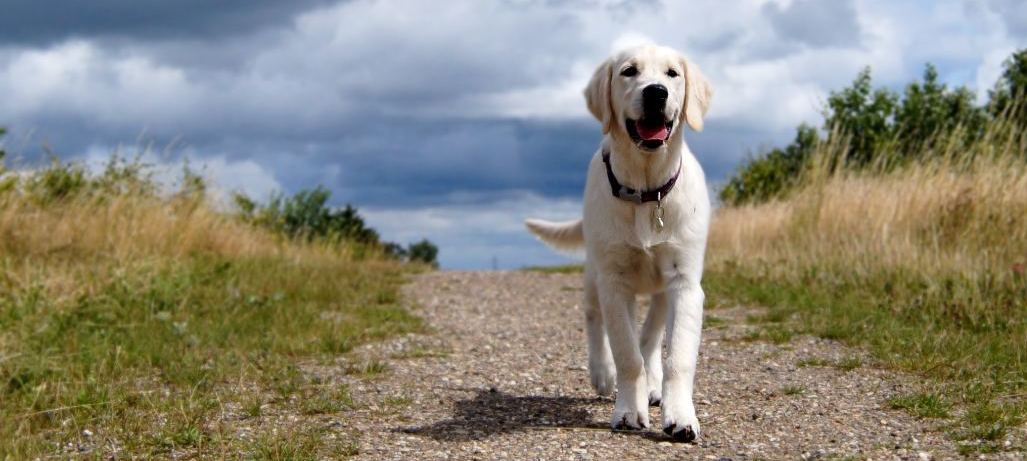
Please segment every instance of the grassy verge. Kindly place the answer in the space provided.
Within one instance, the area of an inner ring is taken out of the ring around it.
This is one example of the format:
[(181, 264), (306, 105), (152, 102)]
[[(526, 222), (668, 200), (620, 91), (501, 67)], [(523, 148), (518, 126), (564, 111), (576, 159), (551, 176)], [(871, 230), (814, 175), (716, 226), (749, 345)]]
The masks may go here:
[[(0, 187), (0, 458), (17, 459), (73, 455), (133, 457), (201, 456), (218, 458), (301, 459), (344, 457), (355, 452), (351, 438), (325, 436), (323, 425), (286, 427), (260, 425), (259, 418), (269, 405), (304, 414), (338, 413), (351, 404), (346, 389), (309, 380), (297, 367), (298, 363), (332, 358), (363, 342), (418, 328), (419, 323), (402, 307), (397, 290), (409, 268), (356, 245), (295, 242), (245, 224), (208, 208), (200, 199), (181, 194), (166, 196), (136, 190), (131, 181), (118, 180), (112, 189), (90, 194), (60, 194), (71, 175), (38, 173), (30, 179)], [(240, 432), (225, 416), (255, 419), (249, 432)]]
[(545, 266), (531, 266), (523, 268), (522, 270), (546, 274), (574, 274), (583, 272), (584, 268), (583, 264), (565, 264), (567, 265)]
[[(1027, 410), (1027, 173), (1027, 138), (1018, 131), (996, 129), (967, 149), (921, 156), (926, 159), (888, 170), (812, 170), (806, 184), (786, 198), (760, 205), (719, 209), (711, 229), (705, 286), (714, 303), (726, 299), (766, 305), (774, 317), (796, 319), (789, 323), (796, 331), (839, 340), (869, 349), (879, 363), (928, 378), (917, 393), (895, 399), (890, 405), (923, 417), (951, 416), (947, 428), (967, 452), (1003, 450), (1007, 439), (1014, 437), (1011, 449), (1023, 449), (1022, 428)], [(816, 154), (830, 160), (838, 146), (819, 146)]]

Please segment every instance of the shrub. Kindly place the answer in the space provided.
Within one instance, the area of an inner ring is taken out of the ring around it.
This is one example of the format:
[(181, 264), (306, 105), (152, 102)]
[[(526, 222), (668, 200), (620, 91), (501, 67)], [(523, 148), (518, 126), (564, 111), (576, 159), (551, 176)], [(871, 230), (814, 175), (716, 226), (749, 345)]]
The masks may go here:
[(396, 243), (381, 241), (378, 232), (368, 227), (356, 208), (349, 204), (342, 208), (333, 208), (327, 204), (332, 193), (321, 186), (309, 190), (302, 190), (288, 197), (276, 192), (267, 204), (260, 204), (244, 194), (236, 193), (233, 199), (243, 220), (272, 230), (293, 239), (315, 240), (333, 242), (355, 242), (378, 249), (385, 255), (394, 259), (423, 263), (437, 267), (437, 247), (426, 239), (405, 248)]
[[(775, 149), (750, 158), (741, 165), (719, 193), (721, 201), (729, 205), (764, 202), (781, 196), (807, 180), (805, 173), (812, 158), (810, 153), (818, 142), (841, 147), (842, 155), (832, 156), (829, 171), (841, 167), (848, 169), (880, 168), (882, 172), (923, 157), (937, 157), (945, 153), (968, 148), (986, 134), (989, 124), (1011, 122), (1023, 127), (1027, 126), (1027, 111), (1018, 110), (1027, 96), (1027, 48), (1014, 54), (1005, 62), (1005, 71), (990, 94), (990, 102), (984, 106), (976, 106), (974, 94), (965, 87), (951, 88), (939, 82), (936, 67), (927, 63), (921, 80), (908, 84), (901, 95), (886, 88), (873, 88), (869, 67), (860, 72), (850, 86), (830, 93), (823, 114), (822, 132), (803, 124), (799, 127), (795, 140), (783, 149)], [(821, 140), (820, 132), (827, 134)]]
[(438, 265), (437, 260), (438, 248), (432, 243), (426, 239), (424, 239), (419, 242), (415, 243), (409, 245), (407, 253), (410, 261), (425, 263), (435, 267)]
[(742, 204), (777, 196), (792, 186), (798, 179), (819, 139), (817, 129), (804, 124), (798, 128), (795, 141), (783, 149), (778, 148), (744, 163), (728, 181), (720, 193), (721, 201), (732, 204)]
[(331, 192), (321, 186), (308, 190), (303, 190), (288, 198), (279, 193), (274, 194), (268, 204), (261, 206), (243, 194), (235, 194), (235, 201), (244, 219), (282, 233), (291, 238), (333, 240), (350, 240), (372, 245), (378, 245), (379, 237), (376, 231), (367, 227), (355, 208), (347, 204), (343, 209), (336, 209), (327, 205)]

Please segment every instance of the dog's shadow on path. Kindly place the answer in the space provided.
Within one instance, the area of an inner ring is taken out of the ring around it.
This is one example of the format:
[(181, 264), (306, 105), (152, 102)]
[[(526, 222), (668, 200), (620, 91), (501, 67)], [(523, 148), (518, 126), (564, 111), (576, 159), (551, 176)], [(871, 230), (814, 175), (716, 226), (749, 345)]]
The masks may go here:
[[(590, 407), (601, 401), (605, 404), (611, 404), (607, 399), (572, 397), (534, 396), (516, 396), (492, 389), (476, 391), (475, 397), (457, 401), (454, 406), (454, 413), (451, 418), (425, 426), (400, 428), (398, 432), (426, 436), (441, 441), (473, 441), (487, 439), (498, 434), (529, 430), (541, 430), (554, 429), (610, 431), (608, 424), (596, 419), (590, 411)], [(648, 431), (629, 432), (645, 437)]]

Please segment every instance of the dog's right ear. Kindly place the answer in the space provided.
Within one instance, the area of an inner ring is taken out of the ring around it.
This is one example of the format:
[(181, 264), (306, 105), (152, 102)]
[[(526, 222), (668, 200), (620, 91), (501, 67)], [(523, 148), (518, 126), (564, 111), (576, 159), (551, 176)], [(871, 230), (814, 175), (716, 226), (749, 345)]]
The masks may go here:
[(613, 64), (612, 59), (608, 59), (598, 67), (585, 89), (584, 93), (588, 109), (597, 120), (601, 123), (604, 135), (612, 130), (613, 116), (611, 94), (611, 85)]

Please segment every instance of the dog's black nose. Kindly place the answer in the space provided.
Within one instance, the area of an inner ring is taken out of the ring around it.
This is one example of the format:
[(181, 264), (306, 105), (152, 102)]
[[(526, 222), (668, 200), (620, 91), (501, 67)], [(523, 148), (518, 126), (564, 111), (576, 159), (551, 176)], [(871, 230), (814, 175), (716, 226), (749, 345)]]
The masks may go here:
[(662, 110), (666, 103), (668, 96), (668, 90), (663, 84), (652, 84), (645, 87), (642, 92), (643, 106), (647, 110)]

